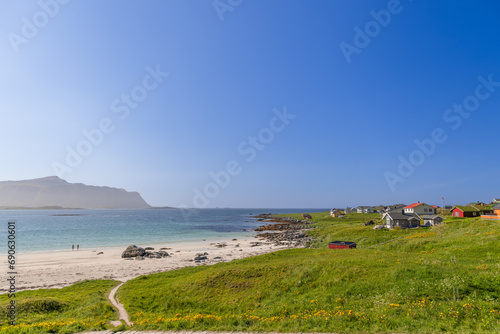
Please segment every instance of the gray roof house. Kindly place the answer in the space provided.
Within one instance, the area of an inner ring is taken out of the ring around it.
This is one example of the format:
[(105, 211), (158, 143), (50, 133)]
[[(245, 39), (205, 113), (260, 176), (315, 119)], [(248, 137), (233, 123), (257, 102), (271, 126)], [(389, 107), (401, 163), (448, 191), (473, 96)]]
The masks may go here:
[(358, 206), (357, 209), (357, 213), (373, 213), (373, 211), (372, 207), (368, 206)]
[(353, 207), (348, 207), (345, 209), (345, 213), (347, 214), (352, 213), (356, 213), (357, 211), (357, 209)]
[(407, 205), (402, 204), (400, 205), (395, 205), (389, 206), (385, 208), (385, 212), (399, 212), (403, 213), (404, 211), (404, 207)]
[(425, 215), (420, 217), (423, 221), (424, 226), (434, 226), (440, 224), (441, 224), (444, 219), (444, 218), (438, 215)]
[(388, 212), (383, 215), (382, 219), (385, 220), (384, 226), (391, 229), (398, 226), (402, 228), (410, 228), (419, 227), (421, 218), (416, 214), (412, 213), (408, 214), (404, 214), (400, 212)]

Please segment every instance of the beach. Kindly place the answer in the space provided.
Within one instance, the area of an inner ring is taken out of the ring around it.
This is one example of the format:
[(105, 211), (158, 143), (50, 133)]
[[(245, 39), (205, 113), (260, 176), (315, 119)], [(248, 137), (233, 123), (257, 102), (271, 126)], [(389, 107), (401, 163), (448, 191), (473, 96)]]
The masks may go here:
[[(250, 235), (242, 239), (221, 239), (216, 242), (206, 240), (159, 244), (138, 244), (139, 247), (153, 247), (156, 252), (164, 247), (170, 256), (163, 258), (146, 258), (142, 260), (128, 259), (120, 257), (126, 246), (118, 247), (87, 249), (76, 251), (31, 252), (18, 254), (16, 266), (17, 278), (16, 287), (18, 291), (30, 289), (51, 288), (61, 288), (84, 280), (105, 279), (112, 279), (124, 282), (139, 276), (153, 273), (162, 272), (189, 266), (208, 265), (266, 253), (286, 248), (287, 244), (277, 246), (273, 243), (265, 241), (260, 241)], [(197, 263), (193, 260), (198, 253), (206, 253), (208, 259)], [(8, 289), (4, 284), (0, 290), (4, 294)], [(7, 267), (7, 261), (2, 259), (2, 266)], [(216, 247), (221, 243), (226, 243), (225, 247)]]

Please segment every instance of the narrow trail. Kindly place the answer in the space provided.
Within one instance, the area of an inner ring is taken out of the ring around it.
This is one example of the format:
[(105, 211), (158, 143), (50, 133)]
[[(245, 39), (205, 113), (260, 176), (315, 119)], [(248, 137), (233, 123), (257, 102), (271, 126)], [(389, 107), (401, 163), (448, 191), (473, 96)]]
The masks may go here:
[[(122, 282), (122, 283), (112, 289), (108, 297), (108, 298), (112, 304), (112, 305), (116, 307), (119, 313), (119, 319), (124, 321), (128, 326), (132, 326), (132, 324), (129, 319), (129, 316), (123, 305), (116, 299), (115, 298), (116, 291), (126, 282)], [(119, 326), (122, 323), (118, 321), (116, 322), (112, 322), (113, 325)]]

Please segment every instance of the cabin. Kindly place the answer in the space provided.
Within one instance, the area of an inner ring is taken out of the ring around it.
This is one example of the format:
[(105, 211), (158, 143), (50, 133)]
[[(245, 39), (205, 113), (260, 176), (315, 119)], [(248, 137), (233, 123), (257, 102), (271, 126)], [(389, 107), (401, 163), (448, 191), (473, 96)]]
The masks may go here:
[(487, 220), (500, 220), (500, 205), (497, 205), (492, 208), (492, 210), (495, 212), (493, 213), (481, 215), (481, 218)]
[(347, 214), (351, 213), (355, 213), (357, 212), (357, 208), (352, 207), (348, 207), (345, 209), (345, 213)]
[(385, 220), (384, 226), (391, 229), (395, 227), (408, 228), (414, 228), (420, 226), (420, 218), (417, 214), (413, 213), (409, 214), (405, 214), (398, 212), (388, 212), (383, 215), (382, 219)]
[(451, 211), (453, 217), (477, 217), (493, 213), (492, 206), (488, 205), (478, 206), (474, 205), (460, 206), (456, 205)]
[(403, 205), (394, 205), (385, 207), (385, 212), (399, 212), (404, 213), (403, 210), (406, 205), (402, 204)]
[(373, 211), (372, 207), (368, 206), (358, 206), (357, 209), (357, 213), (373, 213)]
[(420, 217), (423, 221), (423, 226), (435, 226), (441, 224), (444, 219), (444, 218), (438, 215), (424, 215)]
[(416, 214), (420, 216), (425, 215), (435, 215), (437, 210), (437, 207), (428, 205), (427, 204), (418, 202), (419, 203), (414, 203), (405, 207), (404, 208), (404, 214)]
[(330, 216), (333, 217), (340, 217), (338, 218), (344, 217), (344, 215), (343, 211), (342, 211), (338, 209), (332, 209), (330, 212)]
[(328, 246), (330, 250), (331, 249), (349, 249), (356, 248), (356, 242), (340, 241), (332, 241), (334, 242), (330, 242)]

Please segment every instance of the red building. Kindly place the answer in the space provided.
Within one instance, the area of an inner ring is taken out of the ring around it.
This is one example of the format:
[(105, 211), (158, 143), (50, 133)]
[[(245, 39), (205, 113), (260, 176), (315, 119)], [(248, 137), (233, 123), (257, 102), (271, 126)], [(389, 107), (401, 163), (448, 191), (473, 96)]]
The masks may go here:
[(473, 205), (470, 205), (466, 206), (456, 206), (451, 210), (453, 218), (454, 217), (479, 217), (482, 215), (493, 213), (491, 206), (485, 205), (481, 206)]
[(330, 250), (331, 249), (343, 249), (352, 248), (356, 248), (356, 244), (355, 242), (339, 241), (332, 241), (334, 242), (330, 242), (328, 246)]

